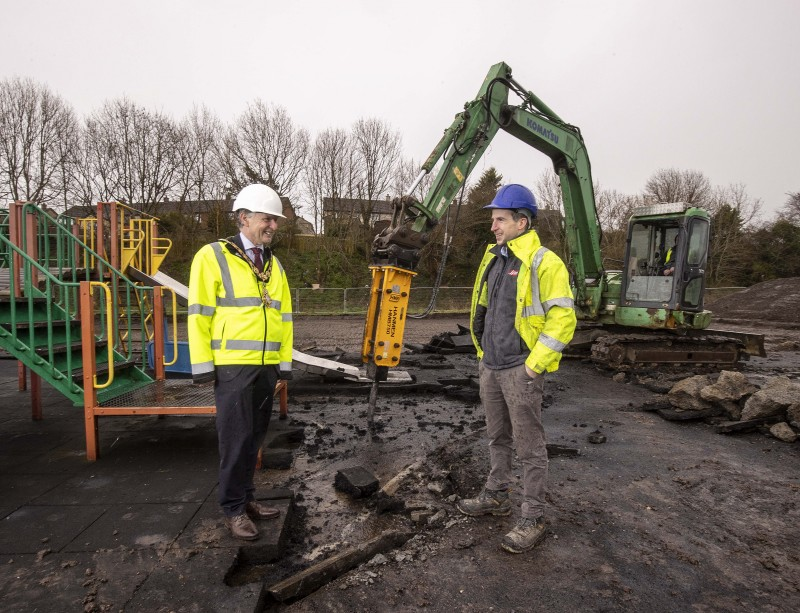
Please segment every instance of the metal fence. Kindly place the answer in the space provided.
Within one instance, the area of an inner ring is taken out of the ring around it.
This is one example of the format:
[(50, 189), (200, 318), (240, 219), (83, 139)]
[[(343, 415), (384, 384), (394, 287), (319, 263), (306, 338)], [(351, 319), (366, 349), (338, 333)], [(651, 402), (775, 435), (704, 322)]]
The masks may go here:
[[(368, 286), (353, 288), (296, 288), (291, 290), (293, 301), (293, 311), (300, 314), (317, 315), (365, 314), (368, 307), (370, 290)], [(472, 287), (440, 287), (437, 294), (434, 313), (469, 313)], [(433, 291), (432, 287), (412, 287), (409, 305), (409, 315), (422, 313), (428, 307)], [(724, 287), (720, 288), (706, 288), (705, 302), (708, 306), (717, 300), (746, 288), (740, 287)]]
[[(369, 303), (370, 286), (354, 288), (296, 288), (291, 290), (293, 301), (293, 311), (300, 314), (319, 315), (344, 314), (366, 314)], [(472, 287), (440, 287), (437, 292), (434, 313), (469, 313)], [(427, 308), (433, 293), (433, 287), (412, 287), (408, 309), (409, 315), (421, 313)]]

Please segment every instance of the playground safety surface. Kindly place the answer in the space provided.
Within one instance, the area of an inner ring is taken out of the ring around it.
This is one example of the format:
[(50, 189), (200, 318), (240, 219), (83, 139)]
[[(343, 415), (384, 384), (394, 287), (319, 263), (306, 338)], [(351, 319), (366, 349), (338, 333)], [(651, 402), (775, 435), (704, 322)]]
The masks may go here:
[[(47, 385), (42, 386), (43, 421), (31, 420), (29, 394), (18, 390), (17, 361), (0, 358), (0, 600), (0, 608), (7, 611), (200, 610), (256, 611), (261, 590), (260, 584), (226, 585), (225, 578), (242, 560), (267, 562), (281, 558), (286, 539), (286, 521), (293, 493), (287, 490), (259, 490), (259, 498), (268, 499), (283, 512), (279, 519), (260, 523), (261, 539), (247, 546), (229, 536), (216, 502), (218, 454), (214, 419), (210, 416), (165, 417), (145, 416), (102, 418), (100, 461), (86, 462), (83, 411)], [(280, 434), (282, 423), (274, 411), (273, 435)]]

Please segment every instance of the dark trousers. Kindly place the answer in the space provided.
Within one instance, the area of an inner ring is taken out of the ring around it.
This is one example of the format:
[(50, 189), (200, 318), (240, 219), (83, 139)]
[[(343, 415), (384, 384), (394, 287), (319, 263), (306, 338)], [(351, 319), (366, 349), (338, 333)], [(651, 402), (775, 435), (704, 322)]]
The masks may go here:
[(246, 504), (254, 499), (255, 486), (253, 482), (258, 453), (266, 434), (272, 410), (274, 389), (278, 378), (275, 366), (237, 365), (237, 366), (216, 366), (215, 396), (216, 404), (216, 422), (220, 458), (218, 495), (219, 503), (228, 518), (244, 513)]

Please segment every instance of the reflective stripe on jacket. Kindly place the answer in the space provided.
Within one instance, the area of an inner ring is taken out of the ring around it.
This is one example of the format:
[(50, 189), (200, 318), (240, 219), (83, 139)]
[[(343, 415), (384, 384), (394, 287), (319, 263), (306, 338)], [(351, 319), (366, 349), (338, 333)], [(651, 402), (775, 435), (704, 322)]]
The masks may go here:
[(188, 332), (192, 375), (199, 375), (213, 371), (216, 365), (252, 365), (267, 364), (278, 365), (282, 371), (291, 371), (293, 334), (291, 295), (285, 273), (277, 258), (272, 256), (271, 275), (266, 287), (270, 301), (267, 307), (262, 300), (264, 284), (258, 281), (249, 263), (223, 241), (207, 244), (198, 251), (192, 262), (189, 285)]
[[(536, 373), (553, 372), (558, 369), (563, 350), (572, 338), (577, 323), (568, 271), (562, 260), (551, 251), (541, 246), (539, 236), (532, 230), (506, 243), (508, 247), (522, 263), (517, 279), (516, 306), (514, 327), (530, 349), (530, 354), (524, 363)], [(478, 270), (472, 296), (470, 327), (479, 360), (484, 355), (476, 334), (476, 327), (482, 327), (480, 307), (488, 308), (488, 297), (486, 283), (487, 268), (496, 256), (490, 251), (495, 245), (488, 245)]]

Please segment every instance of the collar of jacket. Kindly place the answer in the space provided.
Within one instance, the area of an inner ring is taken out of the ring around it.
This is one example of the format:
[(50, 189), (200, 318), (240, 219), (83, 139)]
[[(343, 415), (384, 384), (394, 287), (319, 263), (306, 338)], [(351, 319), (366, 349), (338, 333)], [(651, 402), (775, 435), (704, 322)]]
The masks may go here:
[[(245, 253), (244, 245), (239, 234), (223, 239), (228, 242), (223, 242), (223, 246), (232, 254), (242, 259), (242, 255), (236, 249), (232, 247), (230, 243), (235, 244), (240, 249), (242, 253)], [(271, 249), (268, 247), (262, 247), (263, 251), (263, 261), (266, 263), (272, 256)]]
[[(535, 252), (541, 247), (541, 242), (535, 230), (532, 229), (527, 231), (523, 234), (511, 240), (506, 243), (511, 254), (523, 261), (530, 260)], [(495, 256), (500, 256), (500, 247), (496, 244), (490, 244), (487, 249)]]

